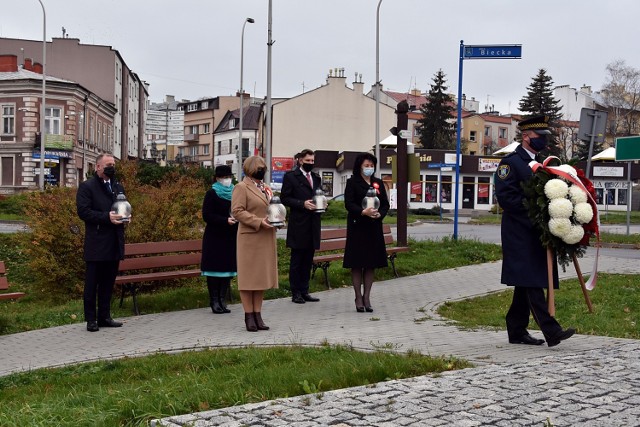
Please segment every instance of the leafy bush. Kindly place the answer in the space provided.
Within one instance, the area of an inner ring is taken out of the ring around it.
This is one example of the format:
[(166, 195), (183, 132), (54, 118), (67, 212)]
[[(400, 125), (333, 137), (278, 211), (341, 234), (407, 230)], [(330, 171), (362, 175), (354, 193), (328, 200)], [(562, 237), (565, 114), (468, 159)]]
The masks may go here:
[[(75, 197), (77, 189), (52, 187), (44, 191), (30, 193), (26, 200), (26, 222), (32, 233), (21, 233), (28, 265), (32, 275), (34, 290), (56, 297), (68, 298), (82, 295), (85, 268), (83, 258), (84, 223), (77, 217)], [(127, 227), (125, 234), (127, 243), (201, 238), (202, 234), (201, 206), (207, 187), (203, 185), (203, 178), (192, 172), (184, 173), (174, 170), (165, 173), (156, 186), (141, 183), (138, 175), (140, 163), (133, 161), (125, 161), (117, 164), (118, 178), (124, 186), (133, 209), (132, 221)]]
[(0, 194), (0, 213), (4, 214), (17, 215), (23, 215), (25, 203), (28, 197), (26, 193), (22, 193), (8, 196)]

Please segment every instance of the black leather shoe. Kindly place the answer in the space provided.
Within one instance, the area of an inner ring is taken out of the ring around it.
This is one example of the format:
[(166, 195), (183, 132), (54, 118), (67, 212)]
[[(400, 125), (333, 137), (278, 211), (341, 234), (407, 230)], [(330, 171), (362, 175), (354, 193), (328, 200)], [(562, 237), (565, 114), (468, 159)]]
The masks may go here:
[(576, 331), (572, 328), (569, 328), (565, 330), (561, 330), (559, 333), (552, 337), (547, 339), (547, 341), (548, 347), (552, 347), (557, 345), (562, 341), (567, 339), (574, 335)]
[(303, 294), (302, 297), (305, 300), (303, 301), (312, 302), (316, 302), (320, 301), (320, 299), (312, 296), (309, 294)]
[(306, 302), (304, 298), (300, 295), (296, 295), (292, 297), (292, 302), (299, 304), (303, 304)]
[(111, 318), (108, 318), (98, 321), (98, 326), (103, 327), (122, 327), (123, 323), (115, 321)]
[(90, 321), (88, 322), (87, 323), (87, 331), (92, 332), (100, 331), (99, 330), (98, 321)]
[(509, 338), (509, 343), (514, 344), (536, 345), (542, 345), (545, 341), (541, 339), (537, 339), (530, 335), (529, 333), (518, 338), (513, 339)]
[(373, 306), (365, 306), (366, 313), (367, 312), (372, 312), (374, 311), (372, 307)]

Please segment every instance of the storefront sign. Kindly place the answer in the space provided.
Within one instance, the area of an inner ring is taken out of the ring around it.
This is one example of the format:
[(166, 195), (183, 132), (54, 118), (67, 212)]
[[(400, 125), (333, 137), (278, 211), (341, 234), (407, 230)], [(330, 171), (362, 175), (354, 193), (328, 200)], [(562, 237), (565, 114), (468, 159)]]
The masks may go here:
[(624, 177), (624, 167), (608, 166), (593, 166), (593, 176), (618, 177)]

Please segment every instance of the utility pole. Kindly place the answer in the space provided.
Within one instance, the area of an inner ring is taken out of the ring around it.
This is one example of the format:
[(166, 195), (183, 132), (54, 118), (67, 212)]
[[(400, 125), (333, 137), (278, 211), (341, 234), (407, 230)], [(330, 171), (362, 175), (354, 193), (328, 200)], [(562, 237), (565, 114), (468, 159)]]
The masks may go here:
[[(408, 116), (409, 106), (406, 100), (399, 102), (396, 109), (397, 121), (397, 154), (396, 158), (397, 162), (397, 237), (398, 246), (407, 246), (407, 236), (408, 192), (408, 168), (407, 145), (407, 140), (401, 137), (403, 130), (407, 130), (408, 124)], [(380, 158), (377, 164), (381, 164)]]

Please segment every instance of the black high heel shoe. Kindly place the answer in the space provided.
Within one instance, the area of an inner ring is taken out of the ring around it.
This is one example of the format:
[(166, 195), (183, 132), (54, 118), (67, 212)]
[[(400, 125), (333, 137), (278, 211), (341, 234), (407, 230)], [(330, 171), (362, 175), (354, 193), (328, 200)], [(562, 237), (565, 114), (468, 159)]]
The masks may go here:
[(372, 307), (370, 306), (365, 306), (366, 313), (367, 312), (372, 312), (374, 311)]
[(365, 307), (363, 306), (358, 306), (358, 301), (356, 297), (355, 301), (356, 307), (356, 311), (359, 312), (363, 312), (365, 311)]

